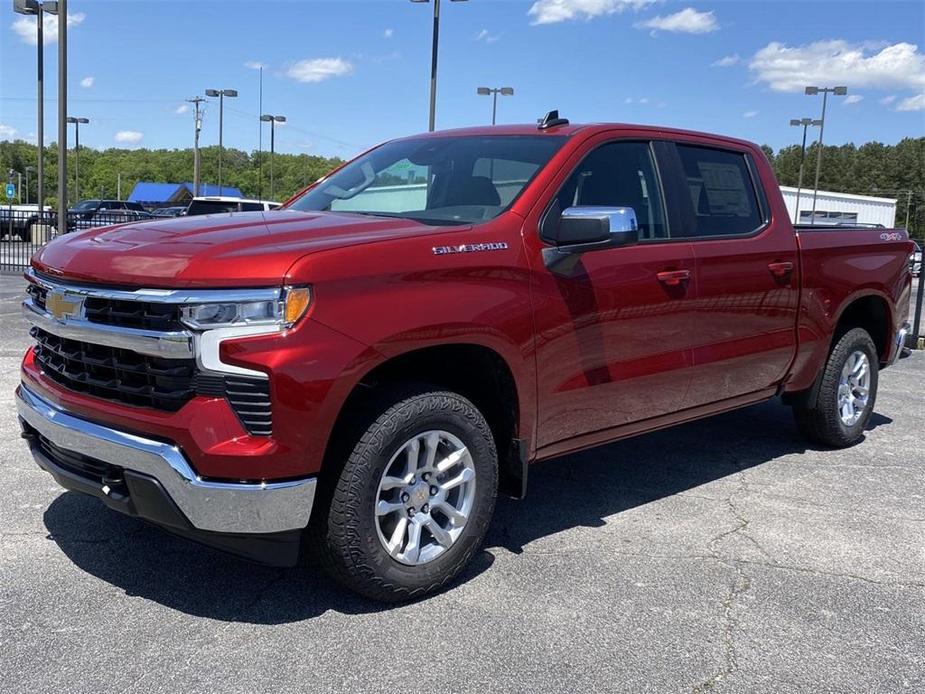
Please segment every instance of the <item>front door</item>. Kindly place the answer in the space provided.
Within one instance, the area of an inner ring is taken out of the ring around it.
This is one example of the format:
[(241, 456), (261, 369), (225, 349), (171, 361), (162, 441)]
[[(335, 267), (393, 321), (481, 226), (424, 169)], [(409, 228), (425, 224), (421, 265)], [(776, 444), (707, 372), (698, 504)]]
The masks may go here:
[(691, 364), (690, 340), (693, 255), (689, 242), (672, 240), (654, 144), (643, 141), (605, 142), (590, 150), (560, 187), (556, 197), (560, 210), (576, 206), (632, 207), (639, 221), (639, 244), (584, 253), (572, 269), (546, 269), (538, 253), (534, 257), (533, 295), (535, 316), (538, 401), (537, 448), (679, 410), (686, 396)]

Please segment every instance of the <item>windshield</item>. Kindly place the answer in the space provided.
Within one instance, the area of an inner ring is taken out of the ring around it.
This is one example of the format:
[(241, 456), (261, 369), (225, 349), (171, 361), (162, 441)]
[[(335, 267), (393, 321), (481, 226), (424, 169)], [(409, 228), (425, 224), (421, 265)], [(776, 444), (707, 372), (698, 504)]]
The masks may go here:
[(565, 137), (544, 135), (520, 136), (457, 136), (418, 138), (389, 142), (354, 160), (287, 206), (291, 209), (310, 211), (331, 211), (406, 218), (431, 224), (471, 224), (494, 218), (507, 208), (537, 172), (563, 144)]
[(100, 202), (99, 200), (85, 200), (76, 204), (73, 209), (77, 211), (86, 211), (95, 210), (99, 206)]

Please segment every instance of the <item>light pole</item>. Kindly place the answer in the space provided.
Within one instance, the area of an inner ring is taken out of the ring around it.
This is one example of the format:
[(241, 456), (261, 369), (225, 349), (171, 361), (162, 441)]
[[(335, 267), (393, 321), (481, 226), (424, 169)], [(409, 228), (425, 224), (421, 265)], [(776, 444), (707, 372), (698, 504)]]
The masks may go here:
[(206, 96), (219, 98), (220, 107), (219, 118), (219, 149), (218, 172), (218, 179), (219, 195), (223, 195), (222, 180), (223, 135), (223, 99), (226, 97), (232, 98), (238, 96), (238, 92), (233, 89), (225, 89), (221, 90), (211, 89), (205, 89)]
[(477, 95), (493, 96), (491, 125), (496, 125), (496, 118), (497, 98), (498, 94), (505, 96), (512, 96), (514, 92), (513, 88), (509, 87), (494, 88), (482, 87), (477, 87)]
[(820, 120), (820, 132), (818, 141), (816, 167), (811, 224), (814, 225), (815, 219), (817, 197), (821, 167), (824, 125), (827, 99), (828, 92), (836, 95), (843, 96), (847, 94), (847, 86), (825, 87), (807, 86), (805, 89), (805, 95), (814, 95), (823, 94), (822, 114)]
[(800, 162), (794, 219), (794, 224), (799, 223), (799, 210), (801, 191), (803, 182), (805, 158), (807, 133), (808, 126), (820, 126), (822, 121), (809, 118), (803, 118), (801, 119), (790, 119), (790, 126), (802, 126), (803, 129), (802, 138)]
[(270, 183), (271, 187), (270, 200), (275, 199), (274, 165), (275, 145), (275, 123), (286, 123), (286, 116), (263, 114), (259, 117), (262, 122), (269, 122), (271, 125), (271, 138), (270, 142), (271, 146), (270, 167)]
[(70, 117), (70, 116), (66, 118), (66, 123), (71, 123), (75, 125), (75, 204), (79, 202), (80, 199), (79, 192), (79, 124), (89, 124), (89, 119), (82, 117)]
[(36, 129), (37, 137), (37, 199), (39, 207), (39, 212), (42, 212), (44, 201), (44, 73), (44, 45), (43, 16), (46, 12), (53, 15), (58, 13), (58, 2), (51, 1), (41, 2), (37, 0), (14, 0), (14, 11), (20, 14), (36, 16), (37, 30), (37, 125)]
[[(435, 127), (436, 80), (437, 76), (438, 48), (440, 0), (434, 0), (433, 28), (432, 37), (432, 53), (431, 66), (430, 89), (429, 122), (429, 131), (434, 131)], [(425, 3), (430, 2), (430, 0), (410, 0), (414, 3)], [(450, 0), (453, 2), (462, 2), (467, 0)]]

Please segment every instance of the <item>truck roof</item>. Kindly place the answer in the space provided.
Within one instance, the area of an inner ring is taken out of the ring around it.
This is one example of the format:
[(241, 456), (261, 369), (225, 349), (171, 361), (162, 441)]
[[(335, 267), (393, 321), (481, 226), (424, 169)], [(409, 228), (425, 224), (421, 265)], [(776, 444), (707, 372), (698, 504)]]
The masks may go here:
[(516, 124), (489, 126), (479, 126), (435, 131), (396, 139), (410, 139), (424, 137), (467, 136), (544, 135), (569, 137), (580, 132), (588, 135), (620, 129), (649, 132), (655, 135), (674, 137), (709, 138), (754, 147), (754, 143), (720, 134), (653, 125), (613, 122), (601, 122), (584, 124), (570, 123), (541, 129), (535, 124)]

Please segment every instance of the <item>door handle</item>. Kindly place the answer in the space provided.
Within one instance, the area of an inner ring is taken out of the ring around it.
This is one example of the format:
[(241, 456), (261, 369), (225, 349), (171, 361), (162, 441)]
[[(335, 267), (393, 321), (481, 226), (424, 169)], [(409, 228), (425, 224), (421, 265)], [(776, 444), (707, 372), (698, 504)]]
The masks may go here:
[(659, 271), (656, 276), (659, 282), (667, 286), (679, 286), (680, 284), (689, 280), (691, 276), (691, 272), (688, 270)]
[(768, 269), (775, 278), (785, 278), (791, 274), (794, 266), (792, 262), (786, 261), (781, 262), (773, 262), (768, 264)]

